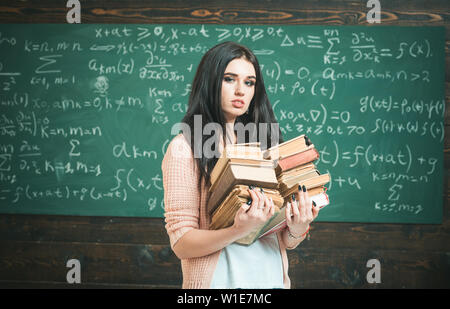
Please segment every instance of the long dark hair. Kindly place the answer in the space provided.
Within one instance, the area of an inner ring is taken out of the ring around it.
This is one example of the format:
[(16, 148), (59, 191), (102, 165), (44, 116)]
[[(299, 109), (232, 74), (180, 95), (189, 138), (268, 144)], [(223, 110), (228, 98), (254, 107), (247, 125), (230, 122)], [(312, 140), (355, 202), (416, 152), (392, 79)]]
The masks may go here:
[[(194, 137), (194, 115), (201, 115), (202, 130), (209, 123), (215, 123), (221, 126), (224, 133), (226, 132), (226, 121), (221, 106), (221, 96), (222, 82), (225, 70), (229, 62), (238, 58), (243, 58), (252, 63), (254, 67), (256, 75), (255, 92), (247, 113), (236, 118), (235, 125), (239, 123), (245, 126), (250, 123), (256, 124), (256, 137), (246, 134), (245, 141), (238, 141), (240, 142), (259, 141), (260, 134), (259, 124), (264, 123), (268, 124), (266, 134), (267, 148), (272, 146), (272, 134), (276, 134), (279, 139), (274, 142), (278, 144), (283, 142), (281, 132), (277, 126), (278, 132), (272, 132), (272, 128), (270, 124), (277, 123), (265, 89), (264, 83), (257, 58), (249, 48), (233, 42), (225, 42), (215, 46), (205, 53), (198, 67), (192, 84), (189, 102), (188, 109), (182, 121), (190, 127), (190, 132), (191, 136), (184, 136), (190, 141), (192, 152), (197, 153), (201, 152), (206, 141), (212, 137), (212, 135), (202, 134), (201, 143), (198, 143)], [(200, 156), (200, 158), (196, 158), (198, 167), (200, 171), (200, 182), (204, 178), (206, 182), (210, 182), (210, 174), (218, 159), (217, 157), (209, 158), (205, 156)], [(226, 133), (221, 136), (225, 145)]]

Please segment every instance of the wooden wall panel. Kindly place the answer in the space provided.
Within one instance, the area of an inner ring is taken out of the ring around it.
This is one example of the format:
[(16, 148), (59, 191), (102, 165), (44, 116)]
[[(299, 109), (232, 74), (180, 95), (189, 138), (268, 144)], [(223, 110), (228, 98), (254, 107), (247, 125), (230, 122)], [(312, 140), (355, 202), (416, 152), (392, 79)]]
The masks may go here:
[[(29, 215), (0, 215), (0, 287), (20, 287), (69, 288), (74, 287), (66, 283), (66, 262), (73, 258), (79, 259), (82, 266), (82, 287), (93, 288), (180, 288), (182, 275), (180, 263), (170, 248), (163, 219)], [(446, 111), (445, 146), (444, 212), (443, 224), (437, 225), (338, 223), (313, 223), (310, 236), (300, 246), (288, 253), (292, 286), (298, 288), (450, 288), (450, 190), (449, 186), (450, 150), (450, 112)], [(321, 1), (271, 0), (251, 1), (208, 1), (167, 1), (147, 0), (125, 1), (114, 0), (110, 1), (82, 1), (82, 23), (240, 23), (263, 24), (370, 25), (366, 23), (366, 1), (333, 0)], [(382, 17), (381, 25), (434, 26), (445, 26), (447, 30), (446, 55), (446, 98), (448, 103), (450, 96), (450, 29), (448, 0), (381, 1)], [(51, 0), (15, 1), (0, 0), (0, 23), (65, 23), (67, 10), (64, 1)], [(374, 257), (381, 261), (381, 284), (368, 284), (366, 280), (367, 271), (366, 262)]]

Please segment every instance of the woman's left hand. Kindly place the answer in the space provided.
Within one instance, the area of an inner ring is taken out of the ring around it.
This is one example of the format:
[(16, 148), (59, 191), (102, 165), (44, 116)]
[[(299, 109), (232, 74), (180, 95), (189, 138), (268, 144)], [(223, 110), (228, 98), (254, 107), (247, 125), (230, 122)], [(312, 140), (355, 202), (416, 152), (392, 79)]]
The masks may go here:
[(309, 228), (310, 223), (315, 220), (318, 215), (319, 211), (313, 204), (305, 187), (299, 186), (299, 191), (291, 196), (290, 200), (285, 207), (287, 227), (291, 235), (295, 238), (299, 238), (307, 232)]

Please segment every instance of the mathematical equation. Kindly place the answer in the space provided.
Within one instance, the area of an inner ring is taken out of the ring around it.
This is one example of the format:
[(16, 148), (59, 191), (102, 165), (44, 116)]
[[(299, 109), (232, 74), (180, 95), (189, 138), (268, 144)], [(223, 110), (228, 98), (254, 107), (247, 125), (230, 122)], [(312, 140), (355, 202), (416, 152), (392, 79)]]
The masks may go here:
[(445, 129), (444, 46), (430, 26), (412, 30), (406, 27), (368, 28), (360, 27), (229, 25), (82, 25), (78, 28), (52, 25), (34, 25), (39, 31), (32, 36), (28, 25), (0, 25), (0, 211), (5, 208), (34, 213), (31, 204), (42, 205), (47, 201), (76, 209), (78, 204), (89, 204), (109, 215), (126, 211), (161, 216), (164, 208), (161, 164), (167, 145), (173, 137), (170, 132), (186, 113), (194, 76), (201, 57), (213, 46), (224, 41), (235, 41), (251, 48), (257, 57), (266, 91), (285, 141), (303, 133), (310, 137), (320, 154), (317, 165), (332, 176), (328, 189), (334, 203), (347, 205), (346, 211), (358, 206), (344, 200), (355, 191), (356, 197), (367, 196), (367, 207), (384, 214), (424, 215), (429, 211), (426, 200), (432, 193), (414, 200), (408, 200), (408, 193), (421, 185), (435, 187), (442, 177), (442, 151)]

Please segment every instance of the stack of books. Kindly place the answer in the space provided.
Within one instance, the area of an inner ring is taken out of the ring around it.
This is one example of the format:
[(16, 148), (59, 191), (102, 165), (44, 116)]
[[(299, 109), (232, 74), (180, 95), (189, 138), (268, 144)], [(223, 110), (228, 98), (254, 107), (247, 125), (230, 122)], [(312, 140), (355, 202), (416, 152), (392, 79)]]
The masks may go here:
[(278, 184), (272, 160), (263, 159), (263, 154), (258, 143), (250, 143), (248, 144), (237, 144), (227, 145), (224, 149), (222, 155), (218, 160), (210, 175), (211, 179), (210, 196), (207, 205), (207, 210), (211, 217), (211, 229), (218, 229), (227, 227), (233, 224), (234, 216), (243, 203), (251, 203), (251, 198), (247, 188), (252, 185), (261, 188), (267, 196), (272, 198), (276, 207), (280, 208), (284, 205), (284, 200), (277, 189)]
[(313, 162), (319, 158), (319, 154), (312, 143), (304, 134), (295, 138), (268, 149), (262, 153), (258, 143), (227, 145), (211, 173), (210, 197), (207, 206), (211, 219), (210, 229), (218, 229), (227, 227), (233, 224), (235, 214), (243, 203), (252, 203), (248, 190), (249, 185), (263, 188), (264, 194), (272, 198), (276, 207), (274, 216), (243, 238), (236, 242), (242, 244), (251, 244), (257, 239), (280, 230), (286, 226), (285, 207), (290, 197), (298, 191), (298, 187), (303, 185), (307, 188), (310, 198), (316, 203), (316, 207), (321, 208), (329, 204), (325, 186), (330, 180), (330, 174), (320, 174)]
[[(329, 198), (326, 192), (327, 188), (325, 186), (331, 179), (328, 173), (322, 174), (318, 171), (314, 163), (319, 157), (319, 153), (306, 135), (301, 135), (297, 137), (271, 148), (264, 152), (264, 158), (273, 161), (277, 178), (279, 184), (278, 189), (285, 202), (280, 212), (271, 218), (260, 232), (258, 237), (263, 237), (267, 235), (278, 231), (286, 227), (285, 207), (291, 196), (299, 191), (299, 187), (305, 186), (308, 192), (310, 199), (315, 202), (317, 208), (320, 209), (329, 204)], [(258, 239), (256, 238), (251, 241)]]
[(283, 198), (287, 198), (298, 191), (298, 186), (305, 186), (311, 199), (316, 202), (317, 207), (323, 207), (325, 202), (323, 199), (327, 200), (326, 189), (325, 185), (330, 181), (330, 176), (328, 173), (322, 174), (318, 171), (314, 163), (319, 157), (319, 153), (305, 134), (299, 136), (267, 150), (263, 155), (265, 159), (273, 160), (277, 179), (279, 184), (278, 189)]

